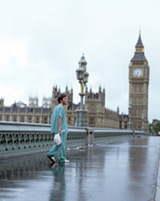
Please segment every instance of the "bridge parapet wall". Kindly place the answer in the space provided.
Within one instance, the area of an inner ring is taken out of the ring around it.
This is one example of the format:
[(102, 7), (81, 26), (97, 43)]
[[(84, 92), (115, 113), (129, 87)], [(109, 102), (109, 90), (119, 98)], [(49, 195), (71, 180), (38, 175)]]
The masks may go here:
[[(50, 133), (50, 125), (44, 124), (23, 123), (9, 122), (0, 122), (0, 159), (4, 159), (6, 158), (13, 157), (21, 155), (32, 154), (47, 151), (52, 147), (54, 135)], [(114, 138), (120, 138), (131, 135), (133, 131), (124, 130), (93, 128), (87, 128), (69, 127), (69, 132), (67, 138), (67, 147), (75, 147), (80, 146), (91, 145), (99, 141), (105, 140), (109, 141)], [(135, 133), (140, 135), (144, 135), (145, 133), (136, 131)]]

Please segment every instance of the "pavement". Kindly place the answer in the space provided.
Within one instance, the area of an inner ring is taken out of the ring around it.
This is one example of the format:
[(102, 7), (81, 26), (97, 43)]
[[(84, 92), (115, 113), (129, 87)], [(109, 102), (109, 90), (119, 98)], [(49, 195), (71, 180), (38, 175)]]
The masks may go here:
[(67, 158), (72, 162), (64, 164), (58, 164), (50, 165), (50, 161), (46, 158), (45, 154), (46, 153), (15, 158), (7, 161), (0, 161), (0, 201), (160, 201), (160, 170), (159, 166), (160, 156), (160, 137), (127, 137), (122, 140), (116, 138), (108, 143), (107, 138), (101, 142), (97, 142), (94, 146), (86, 147), (80, 147), (67, 149)]

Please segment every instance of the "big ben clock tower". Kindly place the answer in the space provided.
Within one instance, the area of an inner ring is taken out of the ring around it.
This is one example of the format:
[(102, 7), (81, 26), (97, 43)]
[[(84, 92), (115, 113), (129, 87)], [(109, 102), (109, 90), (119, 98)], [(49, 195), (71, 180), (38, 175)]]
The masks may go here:
[(149, 75), (149, 67), (148, 62), (144, 54), (144, 47), (141, 38), (141, 34), (139, 34), (139, 37), (137, 43), (135, 47), (135, 53), (133, 57), (130, 62), (129, 69), (129, 101), (131, 105), (131, 111), (130, 115), (132, 124), (132, 129), (135, 130), (142, 130), (147, 131), (148, 129), (148, 95)]

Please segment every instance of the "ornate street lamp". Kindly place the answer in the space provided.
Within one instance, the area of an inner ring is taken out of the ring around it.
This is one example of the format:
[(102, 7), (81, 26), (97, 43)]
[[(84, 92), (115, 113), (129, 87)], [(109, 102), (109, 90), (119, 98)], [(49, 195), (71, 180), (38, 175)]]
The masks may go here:
[(79, 67), (76, 71), (77, 79), (80, 81), (84, 79), (84, 73), (85, 71), (83, 67), (79, 66)]
[(129, 116), (129, 120), (127, 129), (129, 130), (133, 129), (130, 127), (132, 127), (131, 123), (132, 125), (131, 120), (131, 113), (132, 109), (131, 102), (129, 102), (128, 108)]
[(81, 88), (81, 90), (79, 94), (80, 96), (80, 109), (76, 111), (76, 119), (75, 126), (83, 127), (87, 126), (87, 112), (84, 107), (84, 98), (85, 94), (84, 90), (86, 86), (86, 84), (88, 81), (89, 74), (86, 70), (87, 66), (87, 63), (85, 59), (84, 54), (83, 54), (78, 64), (79, 64), (79, 68), (76, 70), (76, 74), (77, 78), (79, 81)]

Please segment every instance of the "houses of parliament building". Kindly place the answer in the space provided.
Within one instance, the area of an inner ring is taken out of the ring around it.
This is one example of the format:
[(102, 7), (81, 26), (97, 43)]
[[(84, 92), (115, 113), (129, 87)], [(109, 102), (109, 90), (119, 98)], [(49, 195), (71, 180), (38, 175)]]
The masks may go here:
[[(119, 114), (119, 107), (114, 111), (110, 110), (105, 107), (105, 89), (100, 87), (96, 93), (86, 87), (85, 96), (85, 108), (87, 111), (87, 118), (88, 126), (91, 127), (125, 129), (127, 129), (127, 125), (130, 117), (132, 124), (132, 129), (137, 130), (141, 130), (142, 126), (146, 132), (148, 129), (148, 96), (149, 74), (149, 67), (148, 62), (144, 54), (144, 47), (141, 38), (140, 34), (137, 43), (135, 47), (135, 52), (133, 57), (130, 62), (129, 69), (129, 101), (131, 105), (131, 110), (129, 114)], [(57, 100), (58, 96), (62, 93), (60, 88), (58, 90), (57, 86), (53, 86), (51, 98), (43, 98), (42, 102), (42, 106), (38, 106), (38, 97), (29, 97), (29, 101), (28, 105), (20, 101), (9, 106), (5, 106), (3, 97), (0, 100), (0, 121), (5, 121), (24, 122), (35, 123), (50, 124), (50, 119), (53, 109), (57, 104)], [(67, 86), (64, 92), (68, 98), (68, 105), (65, 107), (67, 122), (69, 126), (74, 126), (76, 119), (76, 111), (80, 105), (73, 103), (73, 89), (68, 89)]]

